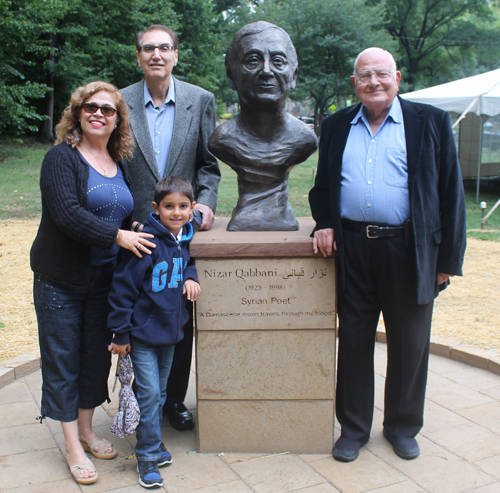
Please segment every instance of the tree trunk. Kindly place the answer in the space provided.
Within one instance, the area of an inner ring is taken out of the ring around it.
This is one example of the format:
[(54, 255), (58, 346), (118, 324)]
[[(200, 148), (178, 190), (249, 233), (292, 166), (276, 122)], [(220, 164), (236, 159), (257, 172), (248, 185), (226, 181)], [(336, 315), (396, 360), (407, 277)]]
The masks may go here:
[(315, 99), (314, 119), (314, 130), (317, 136), (319, 136), (320, 129), (319, 116), (319, 110), (320, 104), (319, 106), (319, 101)]
[[(45, 98), (45, 115), (49, 117), (49, 118), (43, 121), (40, 132), (40, 141), (45, 144), (54, 143), (53, 124), (54, 102), (54, 82), (55, 78), (54, 74), (55, 62), (54, 52), (51, 50), (49, 54), (49, 70), (47, 76), (47, 85), (49, 89)], [(55, 35), (51, 34), (51, 48), (55, 47)]]

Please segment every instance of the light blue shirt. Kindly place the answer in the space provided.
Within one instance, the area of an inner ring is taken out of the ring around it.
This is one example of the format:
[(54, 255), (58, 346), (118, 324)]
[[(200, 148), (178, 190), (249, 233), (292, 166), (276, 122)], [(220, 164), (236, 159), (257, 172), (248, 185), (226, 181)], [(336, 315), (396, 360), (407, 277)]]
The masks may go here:
[(174, 79), (172, 78), (167, 94), (166, 98), (161, 108), (154, 105), (153, 101), (145, 81), (144, 82), (144, 100), (147, 119), (152, 142), (160, 177), (164, 176), (170, 149), (174, 125), (175, 113), (175, 96)]
[(410, 217), (406, 142), (403, 118), (400, 102), (395, 98), (388, 114), (374, 136), (362, 106), (352, 122), (342, 161), (340, 208), (341, 218), (357, 221), (398, 226), (403, 224), (406, 219)]

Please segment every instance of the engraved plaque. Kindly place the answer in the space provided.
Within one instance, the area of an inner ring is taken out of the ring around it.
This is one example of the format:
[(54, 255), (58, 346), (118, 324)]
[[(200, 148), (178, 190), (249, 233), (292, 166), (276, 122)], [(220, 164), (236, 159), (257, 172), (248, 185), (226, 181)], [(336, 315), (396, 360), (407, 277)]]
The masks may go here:
[(203, 259), (196, 262), (202, 293), (197, 303), (197, 330), (292, 329), (331, 329), (335, 327), (336, 300), (335, 285), (335, 259), (293, 257), (271, 258)]

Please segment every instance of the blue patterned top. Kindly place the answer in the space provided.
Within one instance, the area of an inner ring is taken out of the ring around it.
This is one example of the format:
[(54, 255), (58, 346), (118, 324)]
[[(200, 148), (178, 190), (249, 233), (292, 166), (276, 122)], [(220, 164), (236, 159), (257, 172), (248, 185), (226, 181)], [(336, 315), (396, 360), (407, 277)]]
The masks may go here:
[[(124, 219), (130, 215), (133, 209), (133, 197), (126, 183), (120, 165), (118, 169), (116, 176), (108, 177), (102, 175), (89, 165), (88, 196), (88, 207), (90, 212), (101, 219), (115, 225), (120, 228)], [(97, 266), (105, 264), (113, 260), (117, 257), (120, 247), (116, 243), (111, 250), (105, 250), (91, 246), (91, 265)], [(82, 156), (83, 160), (88, 163)]]

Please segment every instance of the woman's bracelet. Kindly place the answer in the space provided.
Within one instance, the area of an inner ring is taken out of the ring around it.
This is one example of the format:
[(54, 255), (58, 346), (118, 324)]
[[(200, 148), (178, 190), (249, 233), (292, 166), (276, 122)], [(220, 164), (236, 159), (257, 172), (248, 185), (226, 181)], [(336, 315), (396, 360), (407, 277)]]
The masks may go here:
[(119, 228), (116, 239), (116, 243), (119, 243), (121, 241), (122, 233), (120, 229)]
[(137, 222), (133, 229), (135, 231), (133, 232), (138, 232), (140, 227), (142, 226), (142, 223), (141, 222)]

